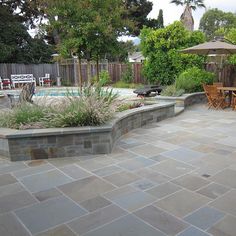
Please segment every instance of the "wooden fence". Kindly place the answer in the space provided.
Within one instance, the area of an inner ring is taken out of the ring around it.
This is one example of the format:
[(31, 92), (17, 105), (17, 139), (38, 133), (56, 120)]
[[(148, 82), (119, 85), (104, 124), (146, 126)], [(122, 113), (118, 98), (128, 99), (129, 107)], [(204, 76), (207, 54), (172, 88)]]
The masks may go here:
[[(70, 84), (74, 85), (76, 80), (78, 81), (78, 63), (77, 62), (73, 63), (61, 63), (57, 68), (57, 64), (0, 64), (0, 76), (3, 78), (10, 78), (11, 74), (33, 74), (36, 79), (45, 75), (45, 73), (49, 73), (54, 80), (58, 75), (58, 69), (59, 67), (59, 74), (62, 79), (69, 82)], [(115, 82), (121, 79), (128, 67), (127, 64), (115, 63), (99, 63), (99, 71), (103, 70), (107, 70), (109, 72), (112, 82)], [(227, 65), (222, 69), (220, 71), (220, 79), (224, 84), (226, 86), (236, 86), (236, 67), (231, 65)], [(144, 83), (145, 81), (142, 75), (142, 63), (132, 63), (133, 79), (134, 83)], [(215, 64), (210, 63), (205, 65), (205, 69), (208, 71), (214, 72), (218, 75), (219, 70)], [(82, 67), (82, 76), (83, 82), (87, 82), (87, 64), (83, 62)], [(96, 76), (96, 64), (92, 63), (90, 69), (92, 77)]]
[(224, 86), (236, 86), (236, 67), (232, 65), (226, 65), (222, 68), (219, 68), (216, 64), (212, 63), (210, 63), (205, 65), (205, 69), (210, 72), (214, 72), (218, 77), (218, 80), (222, 82), (223, 82)]
[[(76, 79), (78, 82), (78, 63), (77, 62), (73, 63), (60, 63), (58, 68), (56, 62), (55, 64), (0, 64), (0, 76), (3, 78), (10, 78), (11, 74), (33, 74), (36, 79), (43, 76), (47, 73), (49, 73), (52, 79), (56, 79), (58, 76), (58, 70), (59, 68), (59, 74), (63, 81), (67, 81), (68, 83), (73, 85), (76, 84)], [(127, 64), (113, 63), (99, 63), (99, 71), (105, 70), (109, 72), (112, 82), (115, 82), (121, 79), (123, 74), (127, 69)], [(141, 74), (142, 66), (141, 62), (132, 64), (133, 76), (133, 81), (136, 83), (143, 83), (144, 80)], [(83, 62), (82, 67), (82, 76), (83, 82), (87, 82), (87, 64)], [(97, 71), (96, 64), (92, 63), (91, 64), (90, 72), (92, 77), (96, 76)]]

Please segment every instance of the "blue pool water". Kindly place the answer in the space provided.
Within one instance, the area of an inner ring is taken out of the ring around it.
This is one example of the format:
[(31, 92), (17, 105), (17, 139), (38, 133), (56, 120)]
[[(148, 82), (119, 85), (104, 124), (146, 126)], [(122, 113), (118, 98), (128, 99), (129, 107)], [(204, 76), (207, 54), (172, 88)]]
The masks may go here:
[(77, 91), (70, 91), (58, 90), (54, 89), (56, 90), (44, 90), (36, 91), (35, 96), (79, 96), (79, 92)]

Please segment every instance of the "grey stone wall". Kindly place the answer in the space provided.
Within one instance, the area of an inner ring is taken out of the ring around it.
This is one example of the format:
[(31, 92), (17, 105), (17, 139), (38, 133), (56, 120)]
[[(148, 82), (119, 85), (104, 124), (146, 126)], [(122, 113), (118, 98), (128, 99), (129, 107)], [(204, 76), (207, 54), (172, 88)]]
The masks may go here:
[(184, 96), (178, 97), (174, 97), (158, 96), (157, 99), (158, 101), (165, 102), (175, 102), (176, 107), (185, 107), (196, 104), (202, 103), (206, 103), (207, 101), (207, 100), (206, 96), (204, 92), (196, 92), (198, 93), (186, 94), (182, 95)]
[(117, 140), (123, 135), (134, 129), (150, 123), (157, 122), (166, 118), (173, 117), (174, 115), (174, 103), (168, 103), (170, 104), (161, 105), (157, 104), (134, 109), (118, 113), (116, 117), (109, 123), (105, 125), (97, 127), (92, 127), (49, 129), (16, 130), (4, 129), (0, 129), (0, 154), (9, 157), (11, 161), (29, 160), (76, 156), (96, 154), (103, 154), (110, 153)]

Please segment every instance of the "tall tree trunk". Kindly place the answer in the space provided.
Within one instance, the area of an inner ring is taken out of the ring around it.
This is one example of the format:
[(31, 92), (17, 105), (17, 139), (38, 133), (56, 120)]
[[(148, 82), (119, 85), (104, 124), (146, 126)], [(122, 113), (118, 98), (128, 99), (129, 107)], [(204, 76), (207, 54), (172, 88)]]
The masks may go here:
[(184, 26), (187, 30), (192, 31), (194, 30), (194, 20), (192, 14), (192, 10), (190, 6), (188, 5), (186, 5), (186, 6), (183, 13), (180, 18), (180, 20), (183, 24)]
[(82, 58), (78, 57), (78, 76), (79, 80), (78, 83), (79, 81), (80, 92), (82, 92), (82, 70), (81, 59)]
[(91, 63), (90, 59), (87, 59), (87, 83), (90, 84), (91, 84)]
[(96, 73), (97, 75), (96, 74), (97, 78), (97, 82), (99, 82), (99, 57), (97, 54), (96, 63)]

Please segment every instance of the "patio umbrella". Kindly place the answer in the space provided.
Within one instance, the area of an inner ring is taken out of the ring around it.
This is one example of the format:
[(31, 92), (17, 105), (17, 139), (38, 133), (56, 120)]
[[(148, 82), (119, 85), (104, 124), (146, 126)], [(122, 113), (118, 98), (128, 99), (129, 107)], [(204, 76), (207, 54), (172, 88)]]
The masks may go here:
[(232, 54), (236, 54), (236, 45), (222, 41), (225, 39), (217, 39), (219, 40), (215, 40), (208, 42), (207, 42), (188, 48), (179, 51), (183, 53), (193, 54), (204, 55), (208, 55), (221, 56), (219, 65), (217, 66), (218, 74), (218, 79), (220, 82), (223, 66), (223, 56), (226, 56)]
[(225, 55), (232, 54), (236, 53), (236, 45), (231, 44), (226, 42), (213, 40), (213, 41), (208, 42), (204, 43), (188, 48), (182, 50), (179, 52), (186, 53), (202, 55), (216, 54), (220, 55), (224, 54)]

